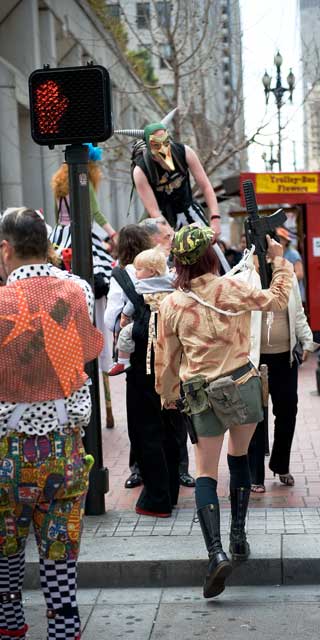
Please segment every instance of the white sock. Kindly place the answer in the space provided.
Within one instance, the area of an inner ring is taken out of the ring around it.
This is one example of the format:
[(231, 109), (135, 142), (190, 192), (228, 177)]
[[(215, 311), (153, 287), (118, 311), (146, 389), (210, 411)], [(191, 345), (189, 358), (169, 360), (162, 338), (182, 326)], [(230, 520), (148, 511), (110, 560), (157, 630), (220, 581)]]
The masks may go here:
[(128, 358), (118, 358), (118, 363), (127, 366), (130, 364), (130, 359)]

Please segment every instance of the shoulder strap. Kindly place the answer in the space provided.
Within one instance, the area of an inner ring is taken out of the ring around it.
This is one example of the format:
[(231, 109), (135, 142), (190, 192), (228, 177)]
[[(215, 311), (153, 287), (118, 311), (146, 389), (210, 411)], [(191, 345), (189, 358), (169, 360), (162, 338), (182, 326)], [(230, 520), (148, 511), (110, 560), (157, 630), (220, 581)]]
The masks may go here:
[(174, 142), (171, 142), (171, 147), (173, 159), (175, 164), (184, 176), (188, 174), (188, 167), (187, 162), (185, 156), (185, 149), (183, 145), (178, 144)]
[(137, 294), (131, 279), (126, 270), (119, 267), (114, 267), (112, 271), (112, 275), (118, 283), (125, 293), (130, 301), (135, 307), (136, 311), (144, 305), (144, 300), (142, 295)]
[(191, 292), (182, 291), (184, 290), (178, 289), (181, 291), (190, 298), (194, 299), (195, 300), (200, 304), (215, 311), (215, 312), (228, 316), (236, 316), (241, 315), (246, 312), (244, 311), (232, 312), (233, 311), (223, 310), (218, 308), (205, 301), (194, 293), (190, 291)]

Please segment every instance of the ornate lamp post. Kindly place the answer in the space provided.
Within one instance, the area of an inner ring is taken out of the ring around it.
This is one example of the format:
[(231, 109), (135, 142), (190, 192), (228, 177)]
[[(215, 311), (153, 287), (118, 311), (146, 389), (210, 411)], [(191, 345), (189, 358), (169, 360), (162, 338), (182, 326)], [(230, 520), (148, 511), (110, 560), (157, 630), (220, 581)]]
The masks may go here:
[(273, 168), (274, 164), (278, 164), (278, 159), (274, 158), (273, 155), (273, 148), (274, 146), (272, 140), (269, 145), (270, 151), (270, 156), (271, 157), (267, 158), (267, 153), (263, 152), (262, 156), (261, 156), (265, 163), (266, 172), (267, 171), (273, 171)]
[(279, 51), (278, 51), (274, 58), (274, 63), (276, 67), (276, 83), (275, 87), (271, 88), (271, 81), (272, 79), (266, 71), (265, 72), (262, 81), (264, 88), (266, 103), (268, 105), (269, 96), (270, 92), (274, 94), (275, 99), (278, 112), (278, 160), (279, 172), (282, 168), (281, 163), (281, 108), (283, 104), (283, 96), (288, 90), (289, 94), (289, 99), (292, 103), (292, 96), (295, 85), (295, 77), (291, 68), (287, 77), (288, 87), (283, 87), (281, 80), (281, 71), (280, 71), (283, 59)]

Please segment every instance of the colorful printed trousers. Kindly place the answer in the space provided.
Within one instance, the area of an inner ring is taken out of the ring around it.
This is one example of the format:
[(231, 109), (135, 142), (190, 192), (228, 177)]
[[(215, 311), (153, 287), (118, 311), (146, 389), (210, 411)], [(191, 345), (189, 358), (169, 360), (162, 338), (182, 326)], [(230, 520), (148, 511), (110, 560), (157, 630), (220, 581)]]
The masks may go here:
[(24, 548), (32, 522), (40, 557), (40, 567), (41, 583), (48, 608), (48, 640), (75, 640), (80, 637), (80, 623), (76, 601), (76, 563), (79, 551), (82, 519), (90, 469), (93, 463), (92, 456), (85, 455), (79, 430), (66, 429), (63, 433), (52, 432), (44, 436), (29, 436), (15, 432), (0, 439), (0, 638), (25, 637), (26, 629), (21, 601), (21, 591), (24, 569)]

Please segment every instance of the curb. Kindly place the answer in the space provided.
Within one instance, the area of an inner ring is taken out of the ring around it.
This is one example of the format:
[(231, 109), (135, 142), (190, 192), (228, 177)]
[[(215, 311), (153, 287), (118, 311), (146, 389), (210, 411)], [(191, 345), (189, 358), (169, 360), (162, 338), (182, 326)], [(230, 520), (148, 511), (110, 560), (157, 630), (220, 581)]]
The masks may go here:
[[(208, 562), (203, 549), (203, 540), (201, 536), (157, 537), (140, 536), (135, 538), (116, 538), (100, 537), (91, 542), (84, 540), (78, 566), (78, 588), (112, 588), (201, 586), (203, 582)], [(233, 572), (227, 583), (232, 586), (279, 585), (287, 585), (320, 584), (320, 534), (266, 534), (250, 536), (251, 555), (246, 562), (235, 562)], [(39, 589), (39, 572), (36, 548), (30, 544), (27, 551), (24, 589)], [(223, 539), (224, 548), (228, 549), (227, 538)]]

